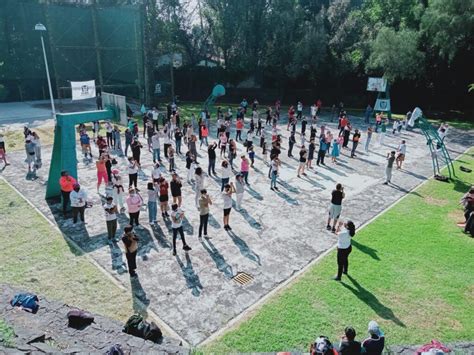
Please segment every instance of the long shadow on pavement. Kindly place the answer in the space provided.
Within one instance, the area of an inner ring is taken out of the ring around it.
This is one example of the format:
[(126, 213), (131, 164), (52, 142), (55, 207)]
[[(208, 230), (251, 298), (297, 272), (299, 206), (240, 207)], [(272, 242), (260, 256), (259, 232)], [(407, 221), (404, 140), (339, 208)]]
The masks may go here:
[(259, 265), (261, 265), (260, 256), (253, 251), (252, 251), (246, 242), (235, 234), (233, 231), (227, 231), (227, 232), (236, 246), (238, 247), (242, 255), (246, 257), (250, 260), (258, 264)]
[(226, 278), (231, 279), (234, 275), (233, 271), (232, 266), (228, 264), (223, 256), (217, 249), (209, 239), (208, 238), (205, 242), (201, 240), (201, 244), (211, 257), (215, 263), (218, 270), (223, 273)]
[(185, 279), (187, 286), (191, 290), (192, 296), (199, 297), (203, 288), (198, 275), (194, 272), (193, 265), (188, 252), (185, 256), (186, 262), (186, 266), (177, 254), (176, 259), (181, 269), (183, 276)]

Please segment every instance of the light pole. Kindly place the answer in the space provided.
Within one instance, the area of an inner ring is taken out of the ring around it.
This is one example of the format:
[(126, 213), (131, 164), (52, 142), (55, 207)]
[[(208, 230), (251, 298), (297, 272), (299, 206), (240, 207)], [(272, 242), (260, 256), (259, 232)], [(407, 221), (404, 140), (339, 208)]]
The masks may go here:
[(39, 23), (35, 25), (35, 31), (40, 31), (41, 37), (41, 41), (44, 58), (45, 65), (48, 83), (52, 112), (53, 118), (56, 122), (56, 114), (53, 95), (50, 77), (48, 64), (42, 32), (42, 31), (46, 31), (46, 27), (43, 24)]

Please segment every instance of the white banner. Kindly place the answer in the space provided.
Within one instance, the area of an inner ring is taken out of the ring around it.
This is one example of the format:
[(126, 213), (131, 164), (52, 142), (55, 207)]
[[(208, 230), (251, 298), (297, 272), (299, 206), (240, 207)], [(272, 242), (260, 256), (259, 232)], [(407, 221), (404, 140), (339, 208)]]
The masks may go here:
[(387, 81), (387, 80), (383, 78), (369, 77), (367, 87), (367, 91), (371, 91), (384, 92), (386, 91)]
[(76, 82), (71, 81), (72, 96), (72, 100), (81, 100), (85, 99), (94, 98), (96, 97), (96, 93), (95, 80), (90, 80), (92, 81)]
[(382, 111), (387, 112), (391, 110), (390, 99), (377, 99), (376, 102), (374, 109), (376, 111)]

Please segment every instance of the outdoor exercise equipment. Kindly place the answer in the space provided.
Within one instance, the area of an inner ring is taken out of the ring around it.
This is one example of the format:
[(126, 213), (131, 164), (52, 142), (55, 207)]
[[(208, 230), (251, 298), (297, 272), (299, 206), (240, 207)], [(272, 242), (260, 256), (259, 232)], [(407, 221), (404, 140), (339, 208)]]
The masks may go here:
[(390, 96), (389, 85), (388, 81), (384, 78), (379, 78), (369, 77), (367, 87), (367, 91), (374, 91), (378, 92), (377, 98), (374, 107), (374, 116), (378, 112), (386, 112), (389, 119), (391, 119), (392, 114), (391, 113), (391, 103)]
[(425, 137), (430, 150), (432, 161), (434, 175), (440, 175), (440, 165), (445, 164), (448, 170), (449, 178), (451, 179), (456, 176), (452, 160), (442, 138), (439, 136), (438, 132), (428, 120), (423, 115), (422, 110), (417, 106), (413, 111), (408, 124), (412, 127), (417, 123), (422, 132)]
[(217, 84), (219, 85), (215, 85), (211, 93), (211, 94), (206, 100), (203, 105), (203, 110), (209, 110), (214, 104), (218, 97), (224, 96), (226, 93), (225, 89), (223, 85)]
[(104, 110), (70, 113), (56, 114), (56, 123), (54, 135), (54, 142), (50, 168), (47, 184), (46, 195), (47, 199), (61, 196), (59, 181), (61, 175), (61, 171), (67, 170), (71, 176), (77, 179), (76, 133), (75, 126), (82, 123), (86, 123), (101, 120), (107, 120), (118, 119), (120, 116), (118, 107), (109, 106)]

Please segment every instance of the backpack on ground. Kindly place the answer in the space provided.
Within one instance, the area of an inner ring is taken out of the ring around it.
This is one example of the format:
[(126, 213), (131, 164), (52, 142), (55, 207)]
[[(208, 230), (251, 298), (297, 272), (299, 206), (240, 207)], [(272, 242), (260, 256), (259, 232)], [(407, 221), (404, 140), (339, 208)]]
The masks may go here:
[(110, 348), (106, 353), (106, 355), (124, 355), (124, 353), (122, 349), (120, 344), (116, 344), (111, 347)]
[(80, 329), (85, 327), (89, 325), (93, 322), (94, 322), (94, 317), (89, 313), (79, 309), (72, 309), (67, 313), (68, 321), (68, 326), (73, 328)]
[(28, 293), (19, 293), (14, 296), (10, 302), (11, 306), (16, 307), (21, 307), (25, 310), (32, 313), (36, 313), (38, 311), (39, 307), (38, 303), (39, 301), (38, 297), (34, 294)]
[(138, 315), (132, 315), (127, 321), (123, 329), (123, 332), (132, 335), (148, 340), (155, 342), (158, 342), (162, 337), (162, 333), (159, 327), (153, 322), (150, 323), (144, 320), (142, 316)]

